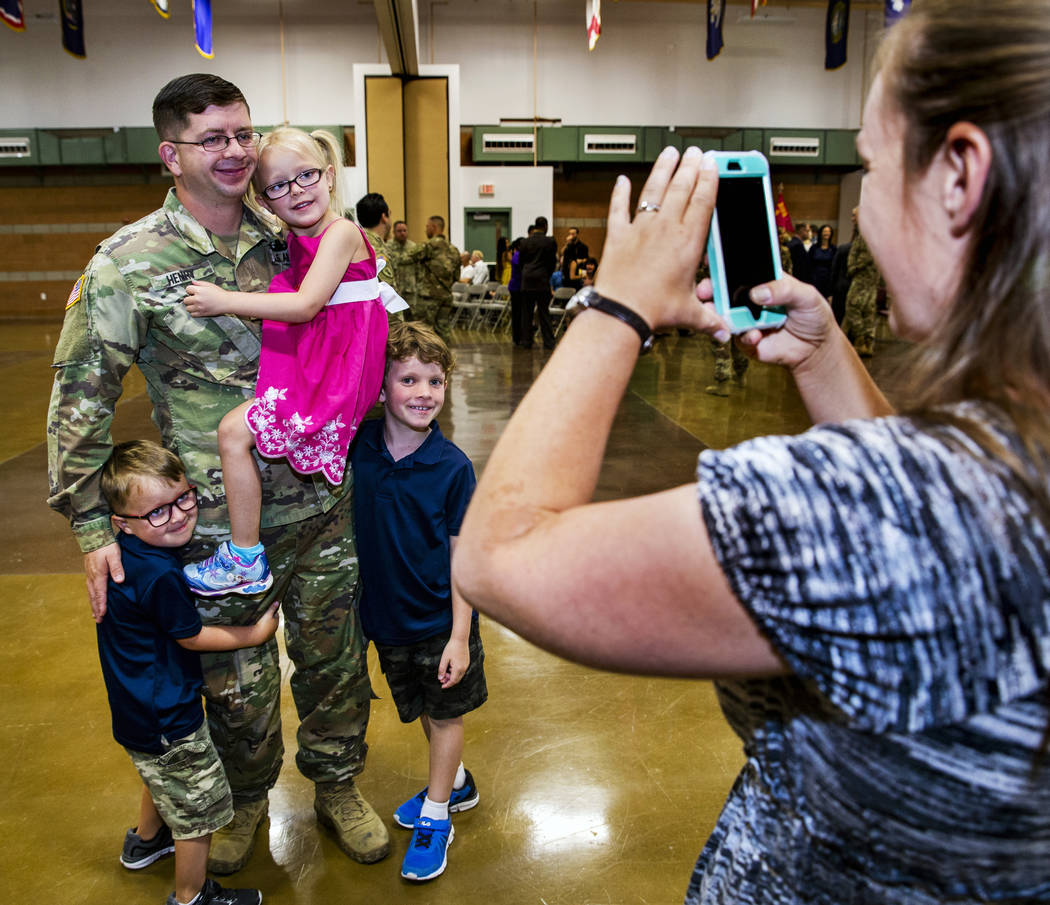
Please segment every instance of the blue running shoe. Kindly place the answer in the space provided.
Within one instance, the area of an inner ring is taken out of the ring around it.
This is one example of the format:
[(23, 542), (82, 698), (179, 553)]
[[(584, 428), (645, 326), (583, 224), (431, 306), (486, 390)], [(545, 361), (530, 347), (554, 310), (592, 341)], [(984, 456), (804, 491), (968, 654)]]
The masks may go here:
[[(479, 794), (473, 777), (469, 770), (465, 770), (466, 782), (462, 788), (452, 790), (449, 805), (450, 814), (467, 810), (476, 806), (479, 801)], [(414, 829), (416, 821), (419, 817), (428, 790), (427, 786), (421, 792), (406, 801), (395, 810), (394, 817), (395, 823), (406, 829)]]
[(228, 542), (222, 542), (212, 556), (200, 562), (186, 565), (182, 571), (192, 592), (200, 596), (215, 596), (233, 593), (251, 595), (262, 593), (271, 587), (273, 580), (265, 553), (261, 553), (250, 562), (244, 563), (233, 554)]
[(401, 876), (406, 879), (418, 881), (425, 881), (438, 876), (445, 871), (447, 862), (446, 851), (454, 836), (451, 820), (435, 820), (421, 817), (415, 821), (412, 837), (402, 863)]

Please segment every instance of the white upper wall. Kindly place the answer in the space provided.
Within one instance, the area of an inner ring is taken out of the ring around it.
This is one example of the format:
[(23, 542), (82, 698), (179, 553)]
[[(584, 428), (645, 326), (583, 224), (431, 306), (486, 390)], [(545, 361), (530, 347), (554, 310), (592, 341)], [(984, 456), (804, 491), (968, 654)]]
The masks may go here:
[[(521, 0), (452, 0), (447, 4), (420, 3), (420, 61), (461, 66), (461, 123), (482, 124), (513, 116), (561, 118), (565, 124), (770, 126), (857, 128), (866, 80), (866, 61), (879, 30), (878, 13), (853, 12), (847, 66), (831, 73), (823, 69), (824, 10), (810, 7), (768, 6), (762, 12), (774, 22), (746, 24), (746, 5), (729, 5), (725, 25), (726, 47), (714, 62), (705, 59), (704, 3), (604, 3), (603, 34), (594, 52), (586, 51), (583, 0), (541, 0), (538, 7), (538, 67), (534, 107), (532, 3)], [(205, 60), (194, 49), (190, 3), (172, 3), (171, 19), (163, 20), (146, 0), (113, 0), (85, 5), (86, 60), (73, 59), (62, 50), (54, 0), (25, 0), (26, 32), (0, 29), (0, 123), (5, 127), (91, 127), (148, 125), (154, 93), (170, 78), (191, 71), (212, 71), (234, 82), (247, 94), (255, 122), (272, 125), (283, 120), (278, 0), (224, 0), (213, 5), (215, 59)], [(386, 62), (371, 4), (322, 0), (284, 0), (287, 119), (301, 124), (354, 123), (353, 64)]]

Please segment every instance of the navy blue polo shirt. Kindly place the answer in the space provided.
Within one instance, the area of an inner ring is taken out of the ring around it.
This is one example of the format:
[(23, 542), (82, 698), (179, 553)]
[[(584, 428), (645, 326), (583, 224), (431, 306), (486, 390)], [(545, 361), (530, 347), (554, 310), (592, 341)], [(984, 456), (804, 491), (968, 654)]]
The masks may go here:
[(458, 535), (476, 480), (471, 462), (463, 452), (444, 437), (436, 421), (430, 424), (431, 432), (416, 451), (395, 463), (383, 439), (383, 419), (362, 423), (352, 451), (356, 537), (363, 588), (360, 609), (363, 632), (370, 640), (389, 645), (412, 644), (451, 630), (450, 537)]
[(203, 724), (204, 712), (201, 697), (203, 681), (199, 653), (182, 648), (175, 640), (196, 636), (202, 627), (194, 601), (185, 583), (179, 559), (172, 549), (151, 546), (133, 535), (118, 534), (126, 580), (121, 585), (110, 580), (107, 589), (107, 612), (96, 628), (101, 666), (110, 702), (114, 738), (121, 744), (136, 751), (159, 754), (165, 751), (164, 739), (171, 742), (190, 735)]

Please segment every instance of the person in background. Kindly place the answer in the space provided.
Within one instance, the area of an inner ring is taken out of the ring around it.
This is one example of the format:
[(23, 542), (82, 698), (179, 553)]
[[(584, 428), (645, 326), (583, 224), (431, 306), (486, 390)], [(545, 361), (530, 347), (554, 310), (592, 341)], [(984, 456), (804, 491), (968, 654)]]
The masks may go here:
[(694, 482), (638, 498), (592, 502), (606, 443), (640, 350), (653, 327), (685, 324), (727, 340), (728, 328), (710, 309), (711, 287), (694, 279), (717, 192), (717, 166), (695, 149), (664, 151), (639, 195), (645, 207), (631, 218), (629, 181), (620, 176), (614, 189), (596, 291), (608, 301), (580, 313), (516, 410), (484, 469), (459, 537), (452, 581), (465, 600), (527, 640), (592, 666), (628, 672), (710, 678), (747, 758), (688, 884), (687, 903), (925, 904), (1050, 901), (1050, 452), (1050, 67), (1050, 0), (917, 0), (881, 43), (856, 145), (865, 168), (857, 221), (893, 297), (888, 323), (915, 346), (899, 411), (882, 395), (819, 292), (789, 276), (751, 290), (754, 304), (785, 306), (788, 320), (780, 330), (745, 333), (740, 340), (760, 360), (788, 368), (815, 426), (798, 436), (763, 436), (725, 450), (703, 450)]
[(809, 273), (809, 280), (829, 303), (831, 298), (831, 267), (836, 248), (833, 242), (834, 230), (829, 224), (820, 227), (818, 234), (818, 240), (813, 243), (808, 251)]
[(562, 274), (562, 286), (570, 286), (578, 289), (582, 284), (582, 275), (580, 271), (589, 256), (589, 248), (579, 237), (579, 228), (574, 226), (569, 228), (565, 244), (560, 254), (560, 270)]
[(557, 268), (557, 246), (554, 239), (547, 235), (548, 223), (546, 217), (538, 217), (527, 238), (523, 240), (519, 248), (519, 256), (522, 278), (522, 296), (520, 312), (520, 321), (517, 332), (520, 339), (516, 344), (528, 349), (533, 346), (533, 317), (538, 321), (544, 349), (554, 349), (555, 341), (549, 310), (551, 295), (550, 278)]

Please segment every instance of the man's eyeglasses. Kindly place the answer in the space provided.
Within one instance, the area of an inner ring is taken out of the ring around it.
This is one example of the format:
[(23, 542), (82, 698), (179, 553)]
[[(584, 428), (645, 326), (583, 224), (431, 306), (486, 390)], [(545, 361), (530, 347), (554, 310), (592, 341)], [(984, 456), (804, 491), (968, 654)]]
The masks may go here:
[(287, 180), (274, 183), (263, 189), (264, 196), (272, 201), (289, 194), (293, 182), (304, 188), (318, 183), (321, 177), (322, 170), (318, 168), (311, 168), (301, 172), (291, 180)]
[(212, 135), (201, 141), (183, 141), (167, 140), (173, 144), (197, 145), (210, 152), (217, 152), (225, 150), (233, 139), (242, 147), (249, 148), (258, 144), (262, 136), (260, 132), (254, 131), (241, 131), (231, 137), (224, 134)]
[(162, 527), (170, 521), (172, 513), (172, 507), (177, 506), (181, 511), (188, 512), (197, 507), (198, 503), (196, 489), (193, 485), (181, 494), (176, 499), (155, 508), (145, 515), (130, 515), (115, 513), (122, 518), (147, 520), (152, 527)]

